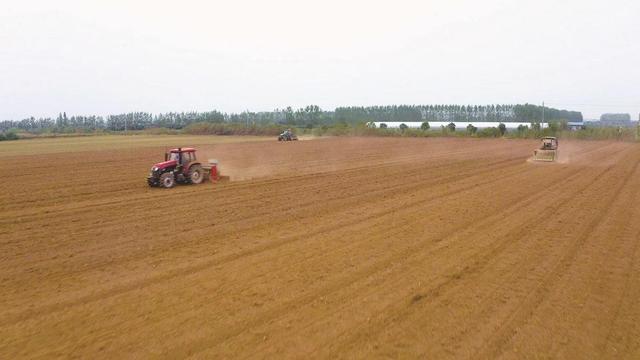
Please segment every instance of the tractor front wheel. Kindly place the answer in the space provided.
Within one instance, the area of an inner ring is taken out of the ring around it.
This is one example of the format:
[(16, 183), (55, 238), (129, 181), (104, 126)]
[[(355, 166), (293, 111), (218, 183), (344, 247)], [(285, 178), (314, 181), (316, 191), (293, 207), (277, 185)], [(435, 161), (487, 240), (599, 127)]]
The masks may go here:
[(174, 173), (168, 172), (161, 175), (160, 180), (161, 185), (165, 188), (171, 188), (175, 186), (175, 178), (173, 174)]
[(204, 172), (203, 168), (199, 165), (193, 165), (189, 170), (189, 179), (192, 184), (200, 184), (203, 180), (204, 176)]

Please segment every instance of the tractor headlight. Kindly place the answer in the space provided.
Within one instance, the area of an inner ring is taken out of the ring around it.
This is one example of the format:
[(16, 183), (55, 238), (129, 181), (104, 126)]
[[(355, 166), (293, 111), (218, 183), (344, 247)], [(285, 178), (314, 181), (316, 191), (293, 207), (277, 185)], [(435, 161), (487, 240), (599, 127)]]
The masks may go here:
[(152, 167), (151, 171), (154, 172), (158, 171), (158, 169), (155, 165), (154, 167)]

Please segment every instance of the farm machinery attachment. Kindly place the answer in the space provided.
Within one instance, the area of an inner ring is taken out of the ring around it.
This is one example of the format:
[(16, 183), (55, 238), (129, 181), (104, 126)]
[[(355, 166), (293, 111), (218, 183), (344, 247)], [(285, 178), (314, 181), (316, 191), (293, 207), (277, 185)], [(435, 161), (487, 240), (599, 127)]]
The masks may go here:
[(228, 176), (223, 176), (220, 174), (217, 160), (210, 159), (207, 164), (203, 164), (198, 161), (196, 157), (196, 149), (192, 148), (174, 148), (165, 153), (165, 160), (154, 165), (151, 169), (150, 173), (147, 178), (148, 185), (152, 187), (159, 187), (170, 188), (174, 187), (176, 183), (187, 184), (199, 184), (208, 179), (213, 182), (230, 180)]

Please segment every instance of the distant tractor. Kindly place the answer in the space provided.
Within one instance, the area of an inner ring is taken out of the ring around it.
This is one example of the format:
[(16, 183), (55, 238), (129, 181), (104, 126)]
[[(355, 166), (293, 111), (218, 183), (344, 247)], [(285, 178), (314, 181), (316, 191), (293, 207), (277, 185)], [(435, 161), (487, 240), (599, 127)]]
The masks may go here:
[(196, 159), (196, 149), (192, 148), (178, 148), (172, 149), (165, 153), (165, 160), (154, 165), (147, 179), (148, 185), (152, 187), (159, 187), (170, 188), (174, 187), (176, 183), (187, 184), (200, 184), (207, 177), (214, 181), (221, 180), (218, 171), (216, 160), (209, 160), (208, 165), (203, 165)]
[(298, 139), (296, 135), (289, 129), (287, 129), (278, 136), (278, 141), (297, 141)]
[(556, 137), (543, 137), (541, 140), (541, 146), (537, 149), (534, 150), (533, 161), (541, 161), (552, 162), (557, 161), (558, 153), (558, 141)]

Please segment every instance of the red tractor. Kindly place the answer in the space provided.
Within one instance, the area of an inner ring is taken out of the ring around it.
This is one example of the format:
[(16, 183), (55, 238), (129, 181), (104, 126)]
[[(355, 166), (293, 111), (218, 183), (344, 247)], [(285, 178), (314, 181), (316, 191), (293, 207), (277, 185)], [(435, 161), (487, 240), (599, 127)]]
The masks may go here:
[[(175, 186), (176, 182), (190, 184), (200, 184), (204, 179), (208, 175), (201, 163), (197, 161), (196, 154), (196, 149), (192, 148), (178, 148), (169, 150), (165, 155), (165, 161), (155, 164), (152, 168), (147, 180), (148, 184), (153, 187), (158, 186), (166, 188), (171, 188)], [(217, 170), (214, 164), (208, 167), (214, 177), (218, 175), (213, 173)]]

